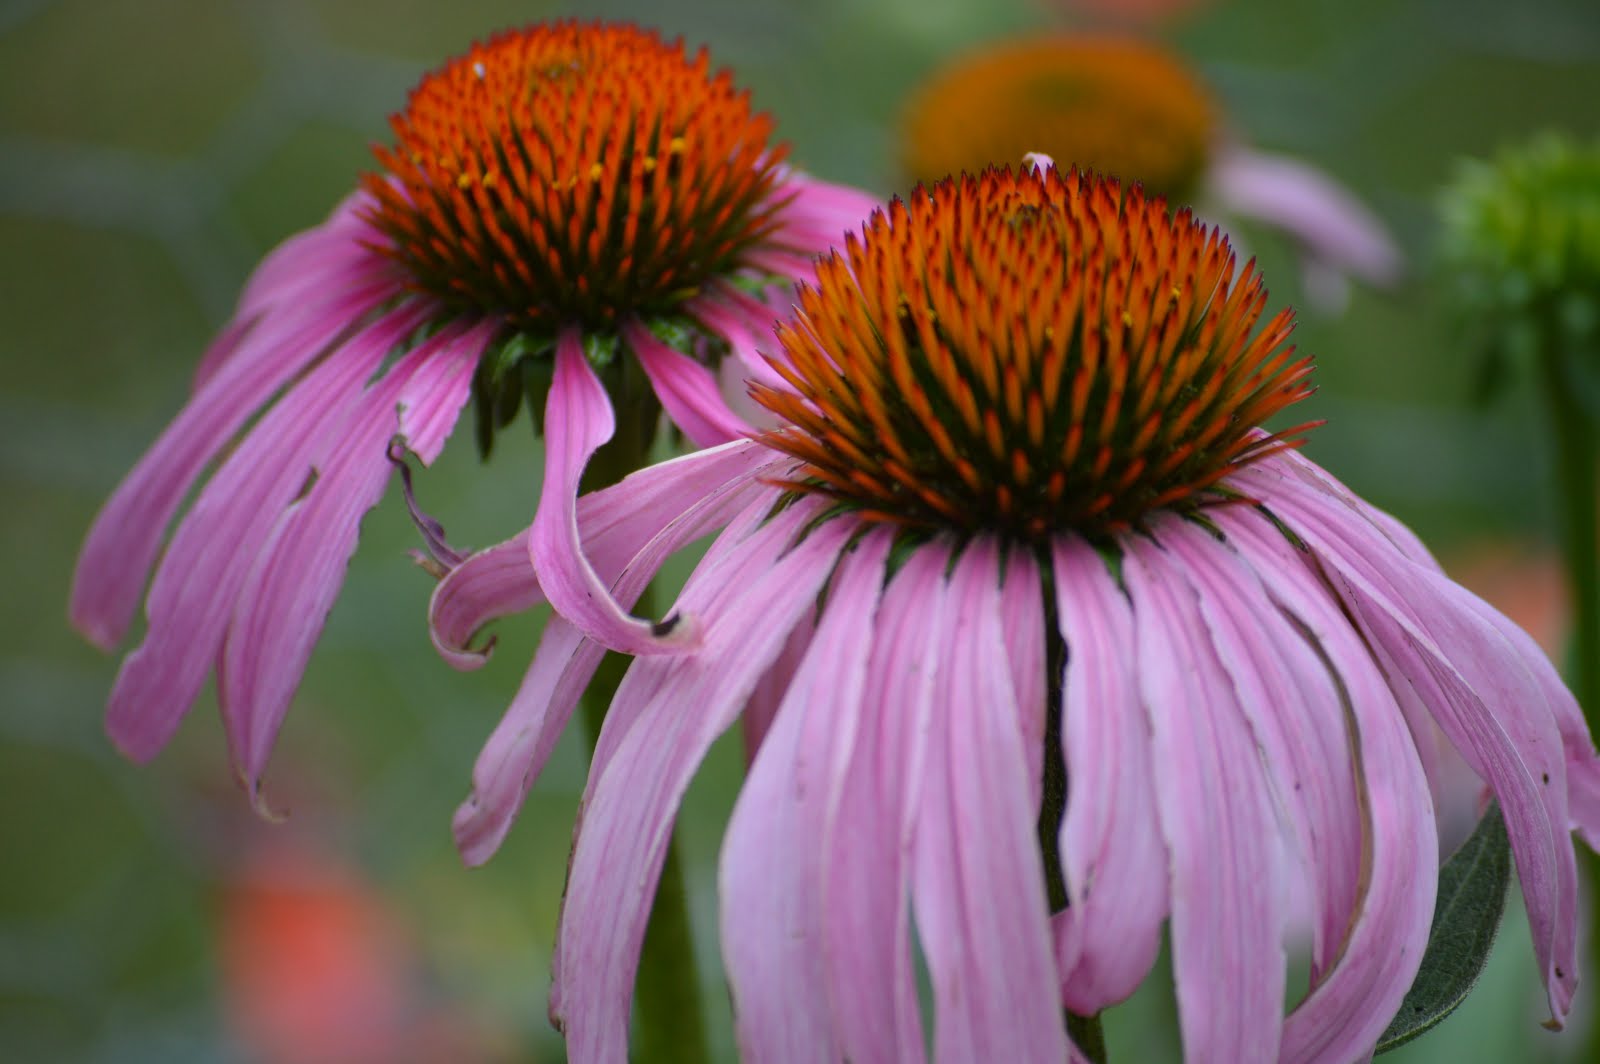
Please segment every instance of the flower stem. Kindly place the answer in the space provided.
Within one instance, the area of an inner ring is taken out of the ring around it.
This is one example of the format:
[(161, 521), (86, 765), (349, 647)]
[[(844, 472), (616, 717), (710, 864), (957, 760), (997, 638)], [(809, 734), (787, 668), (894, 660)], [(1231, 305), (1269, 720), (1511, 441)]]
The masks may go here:
[(1593, 733), (1600, 722), (1600, 557), (1597, 530), (1595, 427), (1567, 378), (1561, 355), (1548, 350), (1542, 359), (1551, 428), (1554, 440), (1563, 551), (1574, 620), (1568, 659), (1574, 690)]
[[(686, 887), (675, 832), (669, 843), (644, 939), (636, 981), (633, 1048), (630, 1059), (638, 1064), (695, 1064), (709, 1059)], [(586, 492), (609, 486), (647, 465), (661, 410), (648, 386), (629, 377), (637, 372), (627, 357), (607, 369), (606, 381), (617, 410), (617, 432), (595, 455), (585, 470), (580, 489)], [(607, 652), (582, 698), (583, 714), (592, 750), (610, 704), (631, 661), (623, 655)], [(656, 604), (652, 587), (647, 587), (634, 609), (635, 615), (652, 616)]]

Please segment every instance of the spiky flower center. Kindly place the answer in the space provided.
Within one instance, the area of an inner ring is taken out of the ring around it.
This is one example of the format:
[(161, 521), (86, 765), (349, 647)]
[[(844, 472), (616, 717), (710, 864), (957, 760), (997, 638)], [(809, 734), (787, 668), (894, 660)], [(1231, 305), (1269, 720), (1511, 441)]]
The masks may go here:
[(1181, 201), (1190, 197), (1208, 161), (1217, 121), (1206, 91), (1176, 59), (1154, 46), (1121, 38), (1063, 35), (1044, 39), (1012, 42), (977, 50), (937, 73), (909, 103), (903, 128), (903, 163), (911, 179), (927, 182), (1010, 163), (1033, 151), (1048, 154), (1061, 165), (1095, 170), (1127, 182), (1140, 181), (1149, 193)]
[(1251, 264), (1239, 269), (1225, 237), (1140, 191), (1097, 176), (1050, 171), (994, 171), (921, 189), (871, 217), (861, 237), (818, 264), (816, 285), (802, 289), (800, 311), (777, 332), (787, 359), (773, 361), (795, 392), (753, 386), (756, 399), (791, 424), (764, 439), (806, 463), (790, 487), (834, 497), (869, 518), (931, 529), (994, 531), (1034, 542), (1068, 527), (1091, 535), (1128, 527), (1155, 509), (1190, 507), (1218, 497), (1214, 486), (1233, 469), (1297, 441), (1307, 425), (1269, 437), (1256, 427), (1309, 392), (1310, 363), (1287, 345), (1293, 313), (1283, 309), (1258, 330), (1268, 296)]
[(416, 286), (462, 309), (504, 314), (522, 330), (545, 333), (567, 321), (605, 329), (628, 313), (667, 313), (707, 279), (736, 267), (742, 251), (770, 231), (777, 206), (771, 197), (785, 149), (770, 144), (771, 118), (752, 111), (748, 93), (736, 89), (727, 71), (712, 73), (706, 52), (687, 57), (681, 41), (670, 44), (633, 26), (570, 22), (536, 25), (496, 36), (424, 78), (392, 123), (396, 144), (373, 149), (385, 172), (363, 177), (377, 204), (371, 219), (392, 239), (391, 254), (406, 266)]

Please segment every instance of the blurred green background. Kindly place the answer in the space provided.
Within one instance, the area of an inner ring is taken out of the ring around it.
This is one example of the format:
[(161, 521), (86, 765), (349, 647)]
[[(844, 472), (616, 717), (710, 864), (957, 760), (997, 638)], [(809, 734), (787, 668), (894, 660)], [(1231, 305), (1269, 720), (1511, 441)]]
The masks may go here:
[[(172, 747), (148, 768), (123, 763), (104, 740), (99, 716), (117, 666), (67, 629), (64, 606), (76, 548), (99, 504), (183, 401), (192, 367), (256, 259), (286, 235), (318, 222), (368, 164), (367, 149), (423, 70), (498, 27), (562, 13), (630, 17), (709, 45), (772, 113), (805, 169), (885, 193), (896, 190), (894, 126), (906, 93), (940, 61), (982, 40), (1073, 21), (1044, 0), (710, 0), (569, 5), (503, 0), (3, 0), (0, 16), (0, 531), (7, 560), (0, 662), (0, 1052), (4, 1060), (290, 1060), (307, 1045), (283, 1042), (284, 1015), (315, 1031), (320, 1009), (373, 1028), (300, 1059), (561, 1060), (562, 1046), (544, 1019), (548, 962), (583, 761), (580, 739), (569, 734), (500, 855), (483, 870), (461, 868), (448, 829), (476, 752), (517, 684), (540, 618), (503, 625), (498, 656), (480, 674), (455, 675), (431, 654), (423, 622), (429, 580), (404, 557), (415, 541), (395, 496), (375, 512), (276, 753), (268, 790), (287, 822), (257, 822), (229, 778), (214, 707), (201, 703)], [(1527, 389), (1515, 386), (1484, 413), (1470, 404), (1475, 367), (1445, 321), (1426, 270), (1435, 192), (1457, 159), (1546, 128), (1600, 133), (1600, 9), (1590, 0), (1220, 0), (1149, 30), (1192, 58), (1245, 140), (1316, 163), (1349, 184), (1388, 222), (1419, 269), (1397, 293), (1358, 292), (1343, 316), (1303, 315), (1298, 339), (1321, 365), (1312, 454), (1365, 495), (1411, 522), (1452, 564), (1531, 626), (1560, 624), (1549, 567), (1550, 507), (1537, 414)], [(1392, 1061), (1557, 1058), (1573, 1039), (1547, 1035), (1520, 910), (1513, 910), (1488, 973), (1466, 1009)], [(504, 445), (487, 469), (461, 438), (418, 488), (459, 545), (492, 543), (526, 522), (536, 497), (538, 450)], [(715, 850), (741, 767), (738, 749), (725, 741), (691, 793), (683, 819), (703, 965), (721, 1052), (732, 1054), (713, 934)], [(1109, 1019), (1114, 1060), (1159, 1060), (1171, 1055), (1170, 1006), (1159, 986)], [(1244, 231), (1280, 301), (1301, 302), (1290, 251), (1266, 232)]]

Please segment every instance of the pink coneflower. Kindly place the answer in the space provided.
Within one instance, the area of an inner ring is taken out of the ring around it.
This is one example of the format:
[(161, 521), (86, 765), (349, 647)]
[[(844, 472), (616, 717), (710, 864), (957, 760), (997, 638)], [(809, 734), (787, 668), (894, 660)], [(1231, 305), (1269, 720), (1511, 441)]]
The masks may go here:
[(392, 444), (431, 464), (470, 399), (476, 403), (482, 442), (526, 403), (543, 401), (547, 467), (535, 535), (558, 543), (569, 537), (577, 481), (592, 453), (614, 433), (612, 398), (643, 372), (649, 429), (661, 407), (696, 445), (735, 439), (743, 427), (719, 395), (714, 368), (727, 355), (767, 375), (752, 345), (770, 327), (769, 290), (810, 275), (810, 258), (867, 215), (867, 196), (787, 170), (782, 146), (770, 142), (772, 124), (707, 56), (630, 26), (563, 21), (500, 34), (425, 77), (392, 123), (395, 145), (374, 149), (381, 168), (322, 225), (286, 241), (257, 268), (231, 321), (200, 364), (191, 400), (106, 504), (86, 539), (71, 599), (73, 624), (107, 649), (123, 638), (175, 512), (208, 463), (218, 463), (169, 541), (146, 600), (147, 634), (124, 662), (110, 699), (107, 728), (119, 749), (136, 760), (151, 758), (172, 735), (213, 666), (234, 765), (251, 794), (355, 546), (361, 516), (379, 500), (392, 470)]
[[(492, 853), (606, 644), (626, 643), (623, 610), (674, 548), (722, 528), (676, 603), (698, 649), (635, 661), (613, 699), (591, 767), (558, 942), (554, 1007), (576, 1060), (624, 1059), (631, 982), (677, 805), (710, 743), (742, 715), (762, 737), (723, 844), (721, 871), (722, 938), (741, 1045), (751, 1059), (916, 1060), (924, 1054), (914, 942), (931, 977), (933, 1057), (942, 1060), (1062, 1060), (1071, 1053), (1062, 1007), (1086, 1016), (1127, 997), (1149, 972), (1168, 927), (1186, 1060), (1350, 1061), (1368, 1053), (1411, 985), (1428, 935), (1438, 870), (1431, 783), (1434, 728), (1446, 734), (1503, 807), (1553, 1017), (1566, 1016), (1576, 981), (1573, 825), (1600, 830), (1600, 766), (1573, 700), (1531, 639), (1442, 575), (1416, 538), (1292, 450), (1302, 431), (1257, 428), (1309, 393), (1310, 364), (1288, 347), (1290, 312), (1266, 318), (1263, 283), (1217, 233), (1131, 187), (1048, 170), (946, 181), (894, 203), (820, 266), (794, 320), (779, 329), (787, 389), (753, 389), (784, 427), (645, 470), (578, 504), (586, 562), (545, 554), (531, 570), (522, 539), (473, 555), (441, 581), (432, 606), (436, 642), (462, 666), (475, 660), (468, 640), (488, 619), (547, 597), (557, 611), (520, 693), (480, 761), (456, 829), (470, 862)], [(1300, 909), (1311, 914), (1311, 988), (1285, 1017), (1286, 939)]]
[(1015, 160), (1031, 150), (1043, 151), (1065, 165), (1094, 169), (1126, 182), (1141, 181), (1147, 192), (1225, 218), (1259, 222), (1289, 237), (1300, 253), (1307, 294), (1323, 306), (1341, 307), (1347, 295), (1347, 277), (1386, 288), (1400, 279), (1404, 259), (1380, 221), (1349, 192), (1324, 173), (1299, 160), (1250, 148), (1227, 126), (1222, 106), (1178, 55), (1154, 43), (1115, 33), (1058, 33), (990, 44), (965, 52), (934, 72), (909, 100), (902, 125), (901, 160), (910, 178), (926, 182)]

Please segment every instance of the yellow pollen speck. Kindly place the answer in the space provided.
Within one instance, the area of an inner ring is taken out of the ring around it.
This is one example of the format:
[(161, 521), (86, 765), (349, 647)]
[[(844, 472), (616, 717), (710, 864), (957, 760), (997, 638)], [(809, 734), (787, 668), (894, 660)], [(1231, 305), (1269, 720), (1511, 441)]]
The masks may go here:
[(1125, 310), (1122, 314), (1121, 317), (1122, 322), (1126, 328), (1132, 328), (1133, 324), (1133, 319), (1131, 313)]
[(668, 150), (670, 154), (681, 154), (687, 149), (687, 143), (684, 137), (678, 136), (673, 138), (669, 141)]
[(455, 183), (458, 189), (466, 190), (472, 183), (472, 177), (469, 173), (463, 172), (457, 176)]
[(492, 188), (496, 186), (499, 178), (497, 170), (490, 170), (482, 177), (482, 185), (486, 188)]
[(649, 173), (654, 171), (657, 165), (656, 160), (652, 157), (645, 157), (642, 162), (642, 168), (644, 172)]
[(588, 172), (588, 177), (591, 182), (597, 182), (603, 177), (606, 171), (604, 167), (599, 163), (594, 163), (590, 168)]

